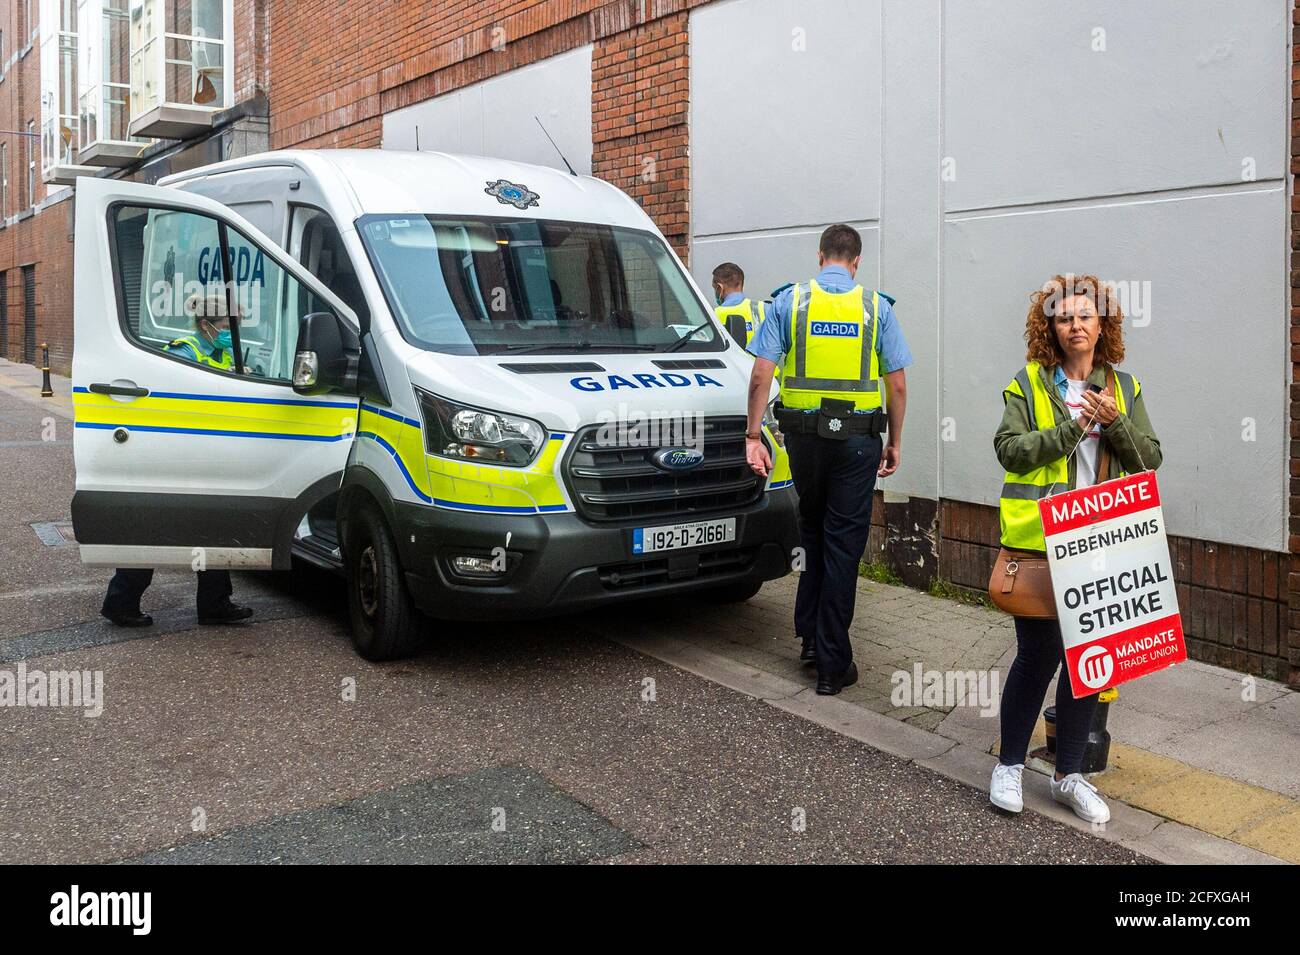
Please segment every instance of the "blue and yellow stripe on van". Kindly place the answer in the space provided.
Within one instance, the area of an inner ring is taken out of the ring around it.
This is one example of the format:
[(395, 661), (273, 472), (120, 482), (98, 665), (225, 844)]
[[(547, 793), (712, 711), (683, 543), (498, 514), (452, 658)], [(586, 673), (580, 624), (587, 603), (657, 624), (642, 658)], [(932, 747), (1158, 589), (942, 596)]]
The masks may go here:
[(127, 429), (133, 432), (292, 441), (335, 442), (351, 439), (356, 425), (358, 404), (357, 400), (246, 397), (174, 392), (154, 392), (125, 402), (78, 385), (73, 388), (74, 422), (76, 428), (99, 430)]
[(775, 452), (772, 456), (772, 473), (767, 475), (767, 490), (775, 491), (794, 486), (794, 478), (790, 472), (790, 456), (784, 445), (779, 443), (772, 435), (771, 429), (764, 428)]
[(425, 503), (452, 510), (505, 514), (557, 513), (573, 510), (566, 502), (558, 472), (558, 462), (566, 437), (563, 433), (553, 432), (538, 457), (527, 467), (505, 467), (427, 454), (420, 422), (369, 404), (362, 404), (358, 438), (374, 441), (390, 455), (415, 496)]
[(783, 489), (794, 486), (789, 461), (789, 456), (784, 446), (776, 441), (770, 429), (764, 428), (774, 452), (772, 468), (767, 487), (768, 491)]

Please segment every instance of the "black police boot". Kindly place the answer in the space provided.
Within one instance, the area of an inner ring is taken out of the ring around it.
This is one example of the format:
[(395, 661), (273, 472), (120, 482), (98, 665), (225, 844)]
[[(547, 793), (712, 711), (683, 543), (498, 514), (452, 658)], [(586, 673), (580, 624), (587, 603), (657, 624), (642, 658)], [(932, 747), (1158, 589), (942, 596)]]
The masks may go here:
[(247, 619), (253, 615), (254, 611), (251, 607), (239, 605), (227, 600), (226, 603), (215, 608), (201, 612), (198, 617), (198, 624), (224, 624), (236, 622)]
[(799, 658), (801, 663), (806, 665), (815, 664), (816, 660), (815, 645), (815, 638), (811, 637), (802, 637), (802, 650)]
[(838, 680), (830, 680), (819, 676), (815, 692), (819, 695), (836, 695), (844, 688), (852, 685), (857, 682), (859, 674), (855, 663), (851, 661), (846, 669)]
[(152, 625), (153, 621), (151, 616), (140, 611), (112, 612), (102, 610), (101, 615), (117, 626), (131, 628), (143, 627)]

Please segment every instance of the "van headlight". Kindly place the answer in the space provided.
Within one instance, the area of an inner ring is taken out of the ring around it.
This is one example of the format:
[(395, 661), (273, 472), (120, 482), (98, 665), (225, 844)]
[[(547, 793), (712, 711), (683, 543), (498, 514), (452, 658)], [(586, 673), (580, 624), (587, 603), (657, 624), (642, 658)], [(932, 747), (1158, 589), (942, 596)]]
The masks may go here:
[(519, 416), (461, 405), (444, 398), (416, 389), (424, 420), (423, 430), (427, 452), (439, 456), (509, 466), (526, 466), (536, 458), (546, 443), (547, 432), (538, 422)]

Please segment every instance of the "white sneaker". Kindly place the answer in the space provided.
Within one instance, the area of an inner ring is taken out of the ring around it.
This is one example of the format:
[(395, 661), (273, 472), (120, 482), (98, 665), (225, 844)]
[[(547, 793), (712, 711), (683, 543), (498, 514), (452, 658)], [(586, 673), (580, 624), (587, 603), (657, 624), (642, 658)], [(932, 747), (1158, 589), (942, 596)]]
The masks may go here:
[(993, 805), (1010, 812), (1018, 813), (1023, 810), (1022, 776), (1024, 768), (1024, 764), (1008, 765), (997, 763), (994, 768), (990, 785), (989, 799)]
[(1063, 780), (1057, 781), (1053, 775), (1050, 783), (1052, 796), (1055, 800), (1068, 806), (1081, 818), (1093, 824), (1104, 824), (1110, 819), (1110, 811), (1106, 803), (1097, 793), (1097, 789), (1079, 773), (1073, 773), (1066, 776)]

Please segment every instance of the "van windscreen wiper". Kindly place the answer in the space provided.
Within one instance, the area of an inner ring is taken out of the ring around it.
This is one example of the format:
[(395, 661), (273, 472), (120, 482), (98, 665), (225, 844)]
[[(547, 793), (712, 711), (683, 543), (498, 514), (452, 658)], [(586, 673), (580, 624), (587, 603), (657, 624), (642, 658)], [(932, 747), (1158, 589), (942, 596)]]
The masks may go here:
[(506, 344), (502, 349), (517, 354), (523, 354), (556, 350), (563, 350), (582, 351), (596, 349), (612, 349), (634, 351), (652, 351), (657, 350), (655, 345), (634, 343), (594, 343), (585, 341), (571, 343), (559, 342), (532, 344)]
[(714, 323), (710, 320), (702, 323), (690, 329), (677, 340), (662, 350), (665, 352), (673, 352), (678, 350), (691, 340), (696, 333), (711, 326)]

